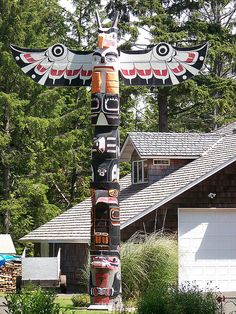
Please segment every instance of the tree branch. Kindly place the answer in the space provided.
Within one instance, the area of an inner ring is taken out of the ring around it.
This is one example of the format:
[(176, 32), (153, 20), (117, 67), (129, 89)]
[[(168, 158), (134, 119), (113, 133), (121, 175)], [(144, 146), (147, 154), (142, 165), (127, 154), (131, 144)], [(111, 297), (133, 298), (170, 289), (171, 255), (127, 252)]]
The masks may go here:
[(67, 204), (67, 208), (68, 207), (70, 206), (70, 202), (66, 197), (65, 195), (61, 190), (54, 180), (53, 178), (52, 181), (57, 190), (61, 195), (63, 199), (64, 199)]

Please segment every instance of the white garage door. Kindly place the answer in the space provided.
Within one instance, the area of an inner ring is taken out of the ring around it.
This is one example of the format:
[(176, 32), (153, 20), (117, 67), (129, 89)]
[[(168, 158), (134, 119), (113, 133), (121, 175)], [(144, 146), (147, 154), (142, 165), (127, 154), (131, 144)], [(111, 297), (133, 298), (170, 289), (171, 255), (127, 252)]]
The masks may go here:
[(179, 209), (178, 222), (179, 267), (179, 284), (196, 283), (201, 289), (205, 289), (209, 284), (211, 288), (217, 287), (221, 292), (232, 291), (236, 291), (236, 209), (201, 209)]

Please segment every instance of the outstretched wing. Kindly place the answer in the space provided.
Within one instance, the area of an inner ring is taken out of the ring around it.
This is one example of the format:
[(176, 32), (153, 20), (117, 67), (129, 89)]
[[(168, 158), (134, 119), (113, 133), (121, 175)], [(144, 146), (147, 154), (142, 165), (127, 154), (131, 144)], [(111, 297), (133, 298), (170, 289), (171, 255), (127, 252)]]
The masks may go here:
[(92, 70), (92, 58), (93, 52), (80, 52), (68, 49), (67, 47), (62, 44), (56, 44), (46, 49), (35, 49), (21, 48), (11, 45), (11, 49), (16, 62), (21, 69), (25, 73), (38, 83), (47, 86), (89, 86), (91, 82)]
[(164, 85), (168, 86), (179, 84), (179, 83), (188, 79), (197, 74), (202, 67), (204, 62), (207, 50), (207, 43), (196, 47), (188, 48), (178, 48), (162, 42), (151, 49), (136, 51), (121, 51), (120, 56), (120, 73), (127, 85), (156, 85), (160, 86)]

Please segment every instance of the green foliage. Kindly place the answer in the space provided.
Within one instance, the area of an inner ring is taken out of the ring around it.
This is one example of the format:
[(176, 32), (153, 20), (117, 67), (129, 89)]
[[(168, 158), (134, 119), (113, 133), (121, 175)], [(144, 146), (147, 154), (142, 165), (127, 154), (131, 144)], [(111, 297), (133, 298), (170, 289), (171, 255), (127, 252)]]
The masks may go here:
[(80, 294), (78, 295), (73, 295), (71, 298), (72, 302), (75, 307), (87, 307), (90, 303), (90, 298), (88, 294)]
[[(24, 47), (47, 47), (57, 42), (61, 42), (74, 49), (93, 50), (97, 39), (97, 26), (95, 22), (95, 9), (101, 10), (100, 1), (74, 0), (75, 11), (74, 15), (61, 8), (57, 0), (21, 1), (4, 0), (0, 2), (0, 174), (2, 179), (0, 183), (0, 232), (11, 232), (14, 241), (54, 216), (89, 196), (89, 191), (92, 129), (89, 116), (90, 108), (90, 91), (85, 88), (59, 89), (45, 88), (36, 84), (17, 67), (8, 48), (11, 43)], [(235, 14), (231, 1), (160, 1), (121, 0), (107, 2), (105, 8), (109, 18), (114, 18), (114, 11), (120, 12), (120, 21), (119, 25), (123, 49), (131, 49), (139, 33), (138, 27), (151, 36), (151, 43), (166, 41), (176, 45), (188, 46), (209, 40), (210, 46), (204, 74), (175, 87), (165, 89), (168, 105), (169, 129), (173, 131), (210, 131), (216, 126), (230, 121), (236, 116), (235, 97), (235, 36), (232, 32), (234, 26)], [(140, 130), (147, 131), (156, 131), (158, 127), (157, 118), (160, 108), (156, 98), (161, 89), (154, 89), (126, 86), (121, 82), (120, 91), (121, 115), (120, 136), (123, 144), (128, 131)], [(129, 165), (125, 164), (121, 167), (122, 176), (129, 171)], [(105, 12), (100, 12), (106, 26), (112, 23), (105, 20)]]
[(177, 286), (171, 287), (167, 285), (161, 285), (157, 284), (151, 289), (147, 289), (138, 303), (138, 307), (137, 314), (167, 314), (171, 313), (180, 314), (216, 314), (218, 310), (218, 307), (216, 299), (216, 294), (212, 290), (204, 291), (200, 290), (197, 286), (189, 287), (191, 286), (183, 286), (179, 288)]
[(138, 236), (123, 244), (121, 248), (122, 284), (123, 296), (125, 300), (132, 298), (136, 298), (146, 291), (147, 287), (158, 285), (174, 284), (177, 279), (178, 264), (177, 253), (177, 242), (173, 237), (157, 234), (153, 234), (142, 239)]
[(25, 289), (18, 293), (13, 293), (7, 294), (6, 298), (8, 309), (8, 314), (57, 314), (61, 313), (59, 304), (55, 303), (55, 296), (54, 292), (47, 290), (43, 290), (42, 288), (38, 288), (34, 287), (34, 289), (30, 288), (31, 289)]
[(76, 40), (70, 37), (69, 28), (75, 27), (70, 14), (60, 7), (57, 0), (43, 1), (24, 1), (24, 5), (18, 1), (7, 0), (0, 3), (0, 19), (0, 136), (0, 174), (2, 179), (0, 183), (0, 232), (11, 232), (14, 242), (33, 229), (51, 219), (65, 209), (82, 200), (89, 195), (90, 165), (90, 150), (91, 128), (89, 124), (90, 98), (89, 91), (84, 88), (79, 90), (66, 88), (56, 89), (47, 89), (36, 84), (22, 73), (16, 64), (10, 52), (9, 45), (13, 43), (20, 46), (36, 48), (47, 47), (58, 42), (78, 47)]
[[(236, 97), (234, 92), (236, 88), (235, 73), (236, 52), (235, 48), (236, 42), (234, 31), (236, 14), (233, 0), (213, 1), (161, 1), (157, 0), (149, 1), (132, 0), (126, 1), (108, 1), (106, 8), (108, 14), (112, 17), (112, 10), (118, 11), (121, 17), (120, 30), (127, 35), (123, 38), (122, 49), (128, 49), (135, 45), (135, 41), (140, 28), (142, 32), (142, 37), (150, 37), (150, 43), (155, 44), (165, 41), (179, 47), (192, 47), (207, 41), (210, 45), (205, 65), (199, 75), (190, 80), (173, 87), (165, 87), (166, 103), (158, 99), (158, 95), (163, 92), (163, 88), (150, 88), (148, 92), (139, 88), (138, 95), (143, 97), (143, 104), (137, 106), (137, 97), (135, 99), (136, 105), (131, 107), (136, 116), (134, 126), (136, 131), (157, 131), (163, 122), (158, 120), (159, 113), (165, 109), (164, 120), (168, 118), (168, 129), (175, 132), (194, 131), (212, 131), (218, 126), (232, 121), (236, 116)], [(126, 87), (126, 95), (133, 94), (133, 87)], [(138, 47), (145, 49), (145, 45)]]

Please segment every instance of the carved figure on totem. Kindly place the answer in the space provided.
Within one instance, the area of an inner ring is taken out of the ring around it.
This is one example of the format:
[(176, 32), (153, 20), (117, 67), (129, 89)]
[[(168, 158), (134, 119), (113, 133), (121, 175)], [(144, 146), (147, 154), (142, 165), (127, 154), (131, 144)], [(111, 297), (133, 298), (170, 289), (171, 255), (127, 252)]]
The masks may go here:
[(57, 44), (45, 49), (20, 48), (13, 45), (11, 47), (14, 58), (24, 73), (29, 76), (36, 82), (45, 86), (91, 86), (91, 122), (94, 127), (94, 135), (92, 141), (92, 159), (91, 166), (92, 170), (91, 193), (91, 239), (90, 262), (90, 287), (91, 303), (95, 305), (112, 305), (121, 303), (121, 282), (120, 247), (119, 168), (120, 144), (118, 128), (119, 124), (119, 74), (127, 85), (150, 85), (162, 86), (175, 85), (197, 74), (203, 65), (207, 50), (207, 43), (191, 48), (181, 48), (162, 42), (148, 49), (135, 51), (117, 51), (118, 15), (114, 20), (110, 28), (103, 28), (98, 13), (96, 17), (98, 26), (98, 42), (96, 51), (83, 52), (70, 49), (62, 44)]

